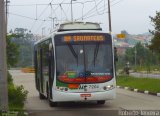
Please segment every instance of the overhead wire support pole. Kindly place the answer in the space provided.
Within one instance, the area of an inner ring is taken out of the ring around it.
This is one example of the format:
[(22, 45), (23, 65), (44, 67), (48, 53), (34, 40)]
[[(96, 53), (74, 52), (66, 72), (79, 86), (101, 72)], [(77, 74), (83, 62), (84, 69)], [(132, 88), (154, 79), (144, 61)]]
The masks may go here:
[[(50, 16), (51, 20), (53, 17), (53, 11), (52, 4), (50, 2), (51, 12), (51, 18)], [(51, 21), (51, 30), (52, 32), (54, 28), (53, 24), (54, 26), (53, 21)]]
[(5, 12), (6, 8), (5, 10), (5, 4), (4, 0), (0, 0), (0, 111), (7, 111), (8, 109), (8, 96), (7, 81), (7, 65), (6, 61), (7, 63), (6, 58), (6, 41), (7, 25), (6, 20), (7, 20), (5, 15), (6, 13), (5, 14), (6, 10)]
[(109, 25), (109, 32), (111, 33), (112, 32), (111, 19), (111, 15), (110, 4), (110, 0), (108, 0), (108, 13)]

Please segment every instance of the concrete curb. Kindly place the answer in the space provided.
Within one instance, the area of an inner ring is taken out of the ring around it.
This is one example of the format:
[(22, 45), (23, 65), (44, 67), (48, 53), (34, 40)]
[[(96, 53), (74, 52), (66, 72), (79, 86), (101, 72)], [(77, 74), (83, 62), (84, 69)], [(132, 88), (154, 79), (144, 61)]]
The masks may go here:
[(140, 93), (149, 94), (147, 95), (152, 95), (160, 97), (160, 93), (155, 93), (145, 90), (145, 91), (131, 88), (127, 87), (117, 86), (117, 88), (128, 90)]

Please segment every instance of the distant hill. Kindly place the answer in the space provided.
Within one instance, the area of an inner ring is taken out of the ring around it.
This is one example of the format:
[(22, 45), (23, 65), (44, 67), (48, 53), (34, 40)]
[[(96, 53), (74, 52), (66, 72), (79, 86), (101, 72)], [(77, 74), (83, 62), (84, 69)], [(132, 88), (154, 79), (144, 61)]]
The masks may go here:
[(144, 35), (151, 36), (153, 35), (149, 32), (146, 32), (141, 35)]
[(135, 34), (137, 35), (133, 34), (135, 35), (130, 34), (126, 31), (125, 30), (120, 32), (126, 35), (124, 39), (120, 39), (116, 38), (116, 40), (115, 45), (118, 46), (125, 47), (129, 47), (133, 46), (137, 43), (140, 42), (144, 44), (150, 44), (151, 39), (153, 35), (151, 33), (147, 32), (146, 32), (142, 34)]

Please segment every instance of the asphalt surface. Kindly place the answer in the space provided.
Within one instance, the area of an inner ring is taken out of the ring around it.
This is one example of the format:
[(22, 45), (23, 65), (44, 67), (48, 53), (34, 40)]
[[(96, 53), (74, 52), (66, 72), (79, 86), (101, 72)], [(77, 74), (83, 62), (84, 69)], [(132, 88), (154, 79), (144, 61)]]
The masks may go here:
[(126, 115), (122, 113), (128, 113), (135, 115), (144, 115), (146, 114), (141, 111), (146, 111), (154, 110), (156, 114), (156, 115), (160, 116), (160, 97), (149, 95), (148, 95), (141, 93), (133, 92), (128, 90), (120, 89), (117, 88), (117, 96), (115, 100), (107, 101), (106, 101), (105, 105), (98, 105), (94, 102), (90, 103), (86, 102), (82, 103), (62, 103), (57, 107), (51, 108), (48, 103), (47, 100), (40, 100), (38, 96), (38, 93), (35, 88), (34, 75), (35, 74), (23, 73), (18, 70), (12, 70), (10, 71), (13, 77), (15, 85), (23, 85), (25, 89), (29, 91), (29, 92), (26, 103), (25, 104), (24, 110), (28, 112), (30, 116), (113, 116)]

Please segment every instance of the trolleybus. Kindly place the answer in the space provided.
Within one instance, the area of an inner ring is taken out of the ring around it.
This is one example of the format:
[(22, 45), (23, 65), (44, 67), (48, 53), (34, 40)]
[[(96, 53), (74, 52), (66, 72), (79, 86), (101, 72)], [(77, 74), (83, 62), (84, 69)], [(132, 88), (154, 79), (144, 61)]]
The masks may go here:
[(104, 104), (106, 100), (114, 99), (116, 95), (116, 83), (115, 79), (114, 58), (114, 48), (112, 42), (112, 38), (111, 34), (102, 31), (98, 23), (85, 22), (87, 23), (79, 22), (72, 22), (70, 23), (65, 23), (61, 24), (57, 31), (54, 32), (47, 37), (35, 43), (34, 50), (35, 74), (36, 89), (38, 90), (40, 99), (47, 98), (49, 102), (50, 106), (56, 106), (59, 102), (82, 101), (95, 101), (99, 104)]

